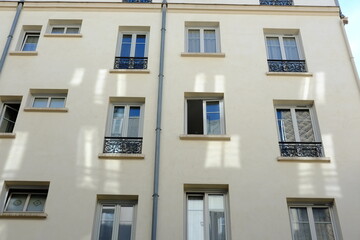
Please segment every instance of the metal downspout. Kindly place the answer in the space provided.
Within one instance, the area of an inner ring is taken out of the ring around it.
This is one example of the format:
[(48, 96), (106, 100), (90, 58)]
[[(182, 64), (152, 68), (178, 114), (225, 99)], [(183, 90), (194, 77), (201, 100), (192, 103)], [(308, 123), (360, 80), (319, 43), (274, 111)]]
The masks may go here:
[(0, 73), (1, 73), (6, 57), (8, 53), (9, 49), (13, 36), (15, 29), (17, 25), (18, 20), (22, 9), (23, 8), (24, 0), (22, 0), (18, 2), (18, 4), (15, 16), (11, 27), (9, 35), (8, 35), (6, 43), (0, 60)]
[(162, 101), (164, 70), (164, 59), (165, 39), (166, 23), (166, 19), (167, 1), (163, 0), (162, 5), (162, 19), (161, 36), (160, 55), (160, 59), (158, 81), (158, 93), (157, 108), (156, 131), (155, 153), (154, 174), (153, 198), (152, 226), (151, 240), (157, 240), (157, 232), (158, 210), (158, 206), (159, 190), (158, 192), (159, 184), (159, 177), (160, 155), (160, 139), (161, 127), (162, 105)]

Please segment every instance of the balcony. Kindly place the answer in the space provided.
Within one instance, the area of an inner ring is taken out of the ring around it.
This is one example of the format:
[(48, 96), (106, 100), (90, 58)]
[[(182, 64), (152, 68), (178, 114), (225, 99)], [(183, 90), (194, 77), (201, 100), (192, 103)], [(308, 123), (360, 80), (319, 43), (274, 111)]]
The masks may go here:
[(289, 6), (293, 5), (293, 1), (291, 0), (260, 0), (260, 5), (272, 5), (285, 6)]
[(322, 143), (320, 142), (279, 142), (280, 151), (282, 157), (322, 157), (324, 156)]
[(115, 57), (114, 69), (147, 69), (148, 59), (147, 57)]
[(307, 72), (305, 60), (268, 60), (269, 71), (272, 72)]
[(142, 150), (142, 137), (105, 137), (104, 143), (104, 147), (103, 152), (106, 153), (114, 153), (133, 154), (141, 154)]
[(123, 0), (124, 3), (150, 3), (153, 1), (149, 0)]

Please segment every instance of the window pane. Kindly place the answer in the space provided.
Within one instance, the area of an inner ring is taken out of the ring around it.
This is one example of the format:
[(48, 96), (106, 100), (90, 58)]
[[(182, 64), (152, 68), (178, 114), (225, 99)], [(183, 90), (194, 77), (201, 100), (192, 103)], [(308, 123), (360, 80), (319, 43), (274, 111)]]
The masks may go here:
[(26, 194), (12, 194), (6, 209), (6, 211), (13, 212), (20, 212), (24, 210), (25, 203), (28, 195)]
[(27, 207), (27, 211), (34, 212), (42, 212), (44, 211), (44, 207), (46, 199), (46, 195), (42, 194), (31, 194), (31, 196)]
[(133, 219), (133, 207), (121, 207), (120, 218), (120, 222), (118, 236), (118, 240), (131, 240), (132, 223)]
[(140, 107), (130, 107), (129, 117), (128, 126), (128, 130), (127, 137), (139, 137), (139, 133), (140, 115)]
[(104, 205), (102, 209), (101, 217), (100, 226), (99, 240), (111, 240), (112, 236), (113, 229), (114, 219), (115, 206), (106, 206)]
[(24, 45), (23, 46), (22, 51), (35, 51), (36, 49), (39, 37), (39, 33), (33, 33), (29, 34), (26, 34), (25, 37)]
[(297, 47), (295, 38), (293, 37), (284, 37), (283, 40), (286, 57), (287, 60), (299, 60), (299, 56)]
[(130, 57), (131, 44), (132, 36), (133, 35), (127, 34), (125, 35), (123, 35), (121, 49), (120, 57)]
[(268, 58), (272, 60), (280, 60), (282, 59), (280, 45), (279, 38), (277, 37), (268, 37), (266, 38), (267, 42), (268, 54), (269, 55)]
[(294, 142), (295, 140), (295, 136), (292, 119), (290, 109), (277, 109), (277, 120), (278, 124), (279, 134), (280, 141), (285, 142)]
[(216, 39), (215, 30), (204, 30), (204, 51), (209, 53), (213, 53), (216, 52)]
[(225, 216), (224, 200), (224, 196), (222, 195), (209, 195), (208, 200), (209, 198), (209, 208), (210, 226), (209, 230), (210, 240), (225, 240), (226, 238)]
[(51, 98), (50, 102), (50, 106), (48, 107), (53, 108), (64, 108), (65, 106), (65, 99), (63, 98)]
[(335, 240), (335, 238), (332, 225), (331, 220), (330, 212), (328, 208), (313, 208), (313, 213), (316, 231), (317, 237), (318, 240)]
[(204, 134), (203, 125), (203, 100), (187, 100), (187, 134)]
[(121, 106), (115, 106), (114, 108), (113, 117), (112, 128), (111, 132), (111, 136), (117, 137), (121, 137), (122, 136), (122, 132), (124, 121), (124, 115), (125, 107)]
[(79, 32), (79, 28), (77, 27), (69, 27), (66, 29), (66, 33), (69, 34), (78, 34)]
[(135, 57), (144, 57), (145, 55), (145, 47), (146, 39), (146, 35), (137, 35), (136, 40)]
[(188, 196), (187, 208), (187, 240), (204, 240), (204, 211), (203, 207), (204, 205), (203, 200), (203, 196)]
[(53, 27), (51, 33), (56, 34), (60, 34), (64, 33), (65, 29), (64, 27)]
[(36, 108), (46, 108), (48, 103), (48, 98), (35, 98), (33, 103), (33, 107)]
[(2, 112), (2, 114), (0, 117), (0, 132), (12, 132), (14, 127), (20, 105), (21, 104), (4, 104)]
[(309, 109), (298, 109), (294, 112), (296, 112), (296, 116), (298, 127), (298, 129), (300, 137), (300, 141), (303, 142), (314, 142), (315, 140), (314, 132), (313, 130), (310, 112)]
[(206, 116), (207, 130), (207, 134), (221, 134), (220, 114), (220, 105), (218, 101), (214, 101), (216, 102), (206, 102)]
[(296, 240), (310, 240), (312, 239), (310, 229), (307, 211), (308, 210), (304, 207), (299, 207), (295, 208), (290, 208), (290, 212), (292, 228), (293, 239)]
[(188, 30), (188, 52), (200, 52), (200, 30)]

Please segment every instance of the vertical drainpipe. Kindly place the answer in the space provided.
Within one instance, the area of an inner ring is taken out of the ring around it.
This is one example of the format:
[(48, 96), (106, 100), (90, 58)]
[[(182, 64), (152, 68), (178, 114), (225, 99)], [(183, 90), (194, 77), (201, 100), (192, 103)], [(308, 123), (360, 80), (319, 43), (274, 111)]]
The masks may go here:
[(0, 60), (0, 73), (1, 73), (6, 57), (8, 53), (9, 49), (13, 36), (15, 29), (17, 25), (18, 20), (22, 9), (23, 8), (24, 0), (22, 0), (18, 2), (18, 4), (15, 16), (11, 27), (9, 35), (8, 35), (6, 43)]
[(155, 153), (154, 174), (153, 198), (152, 221), (152, 227), (151, 240), (157, 240), (157, 228), (158, 214), (159, 182), (159, 177), (160, 155), (160, 139), (161, 127), (162, 105), (163, 86), (164, 70), (164, 56), (165, 40), (166, 22), (167, 0), (163, 0), (161, 7), (162, 7), (162, 19), (161, 34), (160, 57), (159, 69), (158, 82), (158, 93), (157, 108), (156, 131)]

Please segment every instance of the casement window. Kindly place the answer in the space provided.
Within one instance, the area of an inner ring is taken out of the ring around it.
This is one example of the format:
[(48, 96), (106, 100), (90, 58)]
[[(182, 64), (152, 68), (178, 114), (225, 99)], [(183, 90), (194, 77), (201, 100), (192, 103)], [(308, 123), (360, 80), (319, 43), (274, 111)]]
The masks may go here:
[(21, 46), (20, 50), (23, 51), (36, 51), (37, 46), (40, 35), (40, 31), (27, 31), (24, 33), (24, 37)]
[(269, 69), (270, 72), (306, 72), (306, 66), (303, 54), (301, 48), (300, 40), (298, 35), (290, 34), (282, 34), (284, 35), (276, 34), (266, 34), (266, 43), (268, 59)]
[(228, 234), (229, 229), (228, 218), (227, 206), (226, 202), (226, 193), (207, 192), (205, 193), (192, 193), (186, 193), (186, 205), (187, 225), (186, 223), (187, 231), (187, 236), (186, 240), (225, 240), (229, 239)]
[(260, 5), (273, 5), (288, 6), (293, 5), (293, 0), (260, 0)]
[(143, 117), (143, 104), (139, 103), (131, 104), (122, 104), (112, 103), (110, 109), (107, 131), (105, 139), (104, 148), (104, 153), (128, 153), (132, 154), (135, 153), (140, 154), (142, 147), (142, 139)]
[(292, 240), (335, 240), (339, 239), (337, 233), (334, 222), (334, 216), (333, 207), (323, 204), (318, 204), (314, 205), (289, 205), (289, 211), (291, 224)]
[(324, 156), (319, 129), (314, 108), (311, 106), (275, 106), (278, 132), (281, 155), (290, 157), (294, 156), (303, 157), (320, 157)]
[(65, 94), (56, 94), (52, 95), (41, 94), (37, 95), (34, 95), (33, 98), (31, 107), (34, 108), (65, 108), (66, 96)]
[(122, 201), (118, 200), (114, 201), (109, 200), (105, 201), (98, 201), (97, 212), (95, 222), (95, 229), (94, 233), (93, 240), (133, 240), (135, 233), (135, 227), (136, 201)]
[(114, 68), (117, 69), (147, 69), (148, 57), (147, 58), (148, 48), (148, 32), (121, 32), (119, 35), (119, 39), (118, 43), (117, 54), (116, 53)]
[(14, 128), (18, 113), (20, 106), (20, 102), (4, 102), (1, 107), (0, 110), (0, 133), (12, 133)]
[(216, 53), (220, 52), (219, 35), (219, 31), (217, 27), (188, 27), (187, 30), (187, 45), (186, 43), (187, 51), (185, 52), (192, 53)]
[(52, 26), (51, 29), (51, 34), (79, 34), (80, 32), (80, 26), (75, 25), (71, 26), (73, 25), (66, 26), (68, 25), (60, 25), (56, 26)]
[(225, 134), (224, 119), (224, 114), (223, 99), (186, 99), (186, 133), (189, 134), (215, 135)]

